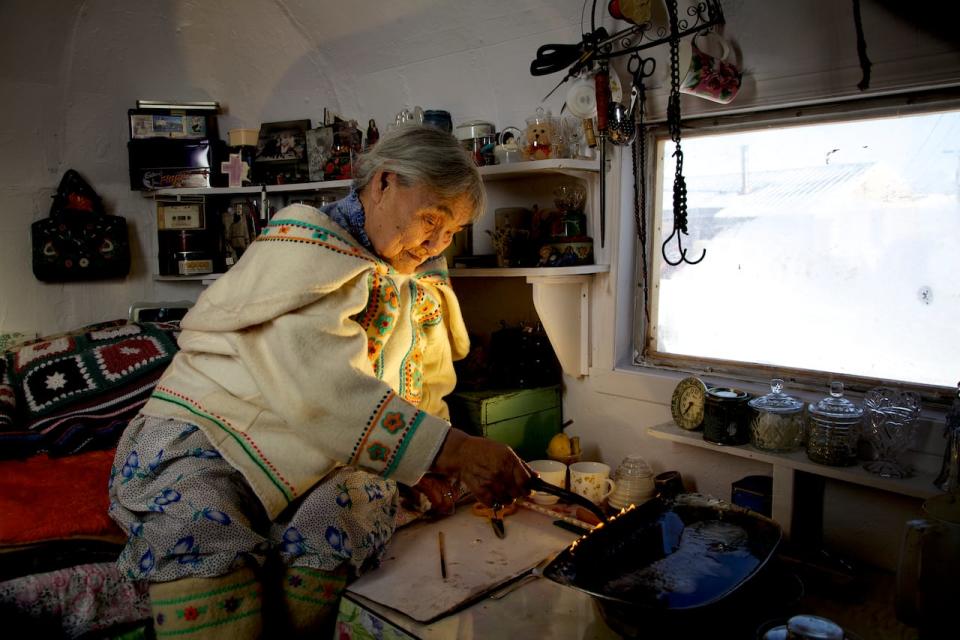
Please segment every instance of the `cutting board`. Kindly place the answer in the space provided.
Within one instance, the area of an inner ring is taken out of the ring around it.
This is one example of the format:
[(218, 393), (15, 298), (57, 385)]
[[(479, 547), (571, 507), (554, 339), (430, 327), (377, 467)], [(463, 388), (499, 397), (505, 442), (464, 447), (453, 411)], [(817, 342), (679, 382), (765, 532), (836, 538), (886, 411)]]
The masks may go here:
[[(361, 577), (349, 587), (348, 591), (398, 611), (418, 622), (429, 623), (482, 597), (498, 586), (526, 572), (547, 558), (567, 547), (577, 536), (552, 524), (550, 517), (522, 508), (505, 519), (506, 538), (496, 538), (488, 519), (473, 515), (469, 504), (460, 507), (455, 515), (433, 522), (419, 522), (401, 529), (394, 535), (380, 568)], [(444, 534), (447, 579), (441, 577), (438, 534), (441, 530)]]

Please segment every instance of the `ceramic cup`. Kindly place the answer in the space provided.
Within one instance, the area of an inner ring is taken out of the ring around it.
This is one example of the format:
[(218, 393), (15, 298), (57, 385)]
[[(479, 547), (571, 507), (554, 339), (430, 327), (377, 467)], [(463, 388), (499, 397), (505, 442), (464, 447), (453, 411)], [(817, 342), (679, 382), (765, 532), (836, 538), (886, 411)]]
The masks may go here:
[(611, 494), (617, 486), (610, 477), (610, 466), (603, 463), (595, 462), (579, 462), (570, 465), (570, 487), (571, 491), (587, 498), (598, 505)]
[(711, 31), (688, 40), (682, 40), (680, 44), (678, 67), (681, 79), (680, 86), (681, 92), (726, 105), (735, 98), (741, 86), (742, 72), (735, 63), (732, 47), (724, 38)]
[[(535, 460), (528, 463), (528, 466), (540, 476), (545, 481), (561, 488), (566, 488), (567, 466), (561, 462), (552, 460)], [(531, 497), (536, 504), (549, 505), (554, 504), (558, 501), (558, 497), (544, 492), (534, 491)]]

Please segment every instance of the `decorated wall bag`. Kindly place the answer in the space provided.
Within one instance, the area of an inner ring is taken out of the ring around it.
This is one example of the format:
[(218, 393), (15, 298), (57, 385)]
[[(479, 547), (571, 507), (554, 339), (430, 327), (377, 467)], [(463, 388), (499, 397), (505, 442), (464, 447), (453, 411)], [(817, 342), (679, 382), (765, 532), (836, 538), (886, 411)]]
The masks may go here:
[(31, 227), (33, 272), (40, 281), (57, 282), (125, 277), (131, 266), (126, 218), (106, 214), (101, 200), (85, 180), (72, 168), (64, 174), (54, 198), (49, 217), (33, 223)]

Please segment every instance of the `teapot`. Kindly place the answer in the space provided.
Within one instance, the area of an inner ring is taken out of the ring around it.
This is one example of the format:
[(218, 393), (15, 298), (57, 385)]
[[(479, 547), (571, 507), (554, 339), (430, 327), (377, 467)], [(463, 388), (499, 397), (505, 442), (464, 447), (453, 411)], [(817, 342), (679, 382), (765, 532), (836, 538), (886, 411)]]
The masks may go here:
[(954, 613), (956, 580), (960, 573), (960, 493), (952, 492), (928, 499), (922, 507), (927, 517), (907, 522), (901, 547), (897, 572), (896, 591), (896, 615), (901, 621), (921, 627), (921, 638), (924, 632), (947, 628), (955, 622)]

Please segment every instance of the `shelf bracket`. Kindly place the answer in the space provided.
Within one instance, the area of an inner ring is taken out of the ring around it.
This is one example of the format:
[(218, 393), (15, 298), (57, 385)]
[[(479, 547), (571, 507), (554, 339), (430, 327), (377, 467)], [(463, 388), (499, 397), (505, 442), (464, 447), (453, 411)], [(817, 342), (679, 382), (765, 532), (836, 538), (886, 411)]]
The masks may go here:
[(581, 377), (588, 374), (590, 361), (589, 324), (590, 307), (589, 302), (589, 290), (591, 277), (582, 275), (570, 276), (529, 276), (525, 279), (533, 288), (533, 303), (546, 333), (565, 373), (575, 377)]

